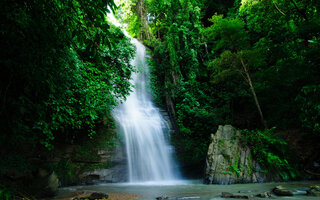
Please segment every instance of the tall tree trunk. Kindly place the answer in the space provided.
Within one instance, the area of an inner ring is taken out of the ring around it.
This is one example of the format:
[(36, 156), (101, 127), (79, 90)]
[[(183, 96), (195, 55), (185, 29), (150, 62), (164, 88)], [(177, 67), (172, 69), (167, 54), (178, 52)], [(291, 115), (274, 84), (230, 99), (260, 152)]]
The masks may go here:
[(145, 0), (138, 0), (137, 7), (137, 13), (139, 17), (140, 25), (140, 40), (144, 41), (143, 40), (145, 39), (150, 40), (151, 38), (151, 32), (150, 34), (147, 18), (147, 14), (145, 8)]
[(250, 89), (252, 93), (254, 100), (260, 116), (261, 123), (263, 124), (264, 128), (267, 128), (267, 124), (265, 120), (264, 119), (262, 111), (257, 97), (253, 86), (252, 81), (250, 76), (246, 65), (243, 60), (242, 56), (240, 54), (240, 60), (245, 73), (247, 78), (248, 83), (250, 87)]

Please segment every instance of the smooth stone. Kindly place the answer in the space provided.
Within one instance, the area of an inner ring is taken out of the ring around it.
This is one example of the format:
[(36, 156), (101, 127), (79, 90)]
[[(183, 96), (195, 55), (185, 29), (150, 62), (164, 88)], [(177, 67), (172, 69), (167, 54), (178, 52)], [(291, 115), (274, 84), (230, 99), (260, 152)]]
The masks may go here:
[(290, 191), (286, 188), (282, 186), (277, 186), (272, 190), (276, 195), (281, 196), (293, 196), (293, 192)]
[(156, 200), (164, 200), (169, 198), (168, 195), (162, 195), (164, 196), (156, 197)]

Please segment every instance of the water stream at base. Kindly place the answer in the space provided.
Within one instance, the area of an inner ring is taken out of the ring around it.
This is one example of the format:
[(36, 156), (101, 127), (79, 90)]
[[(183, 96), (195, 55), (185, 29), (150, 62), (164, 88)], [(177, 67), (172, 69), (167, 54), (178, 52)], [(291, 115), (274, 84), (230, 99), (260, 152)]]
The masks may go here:
[[(263, 193), (267, 191), (271, 192), (274, 187), (278, 185), (282, 185), (290, 190), (294, 192), (295, 196), (277, 196), (273, 193), (271, 199), (288, 200), (319, 200), (319, 197), (309, 196), (306, 195), (306, 190), (313, 185), (320, 185), (319, 181), (288, 182), (276, 183), (266, 183), (244, 184), (222, 185), (203, 185), (201, 180), (195, 181), (184, 182), (184, 184), (172, 185), (139, 185), (122, 183), (105, 184), (90, 186), (81, 186), (61, 188), (57, 197), (57, 199), (62, 198), (71, 197), (84, 191), (91, 192), (105, 192), (111, 194), (135, 194), (139, 196), (137, 200), (154, 200), (156, 197), (168, 195), (169, 199), (182, 200), (190, 199), (211, 200), (220, 200), (227, 199), (221, 197), (221, 192), (229, 192), (234, 194), (256, 194)], [(242, 190), (242, 193), (238, 192)]]
[(172, 156), (173, 148), (169, 145), (168, 138), (165, 134), (169, 132), (169, 128), (168, 124), (161, 115), (158, 108), (152, 103), (152, 98), (150, 94), (149, 77), (149, 70), (146, 61), (146, 48), (137, 40), (132, 38), (132, 42), (136, 47), (136, 55), (132, 63), (137, 68), (138, 72), (133, 74), (133, 78), (132, 82), (134, 86), (133, 92), (127, 97), (126, 101), (121, 104), (114, 110), (113, 115), (119, 126), (119, 131), (124, 135), (127, 158), (128, 162), (129, 182), (134, 183), (148, 182), (152, 183), (159, 182), (167, 182), (169, 185), (171, 181), (179, 180), (179, 172)]

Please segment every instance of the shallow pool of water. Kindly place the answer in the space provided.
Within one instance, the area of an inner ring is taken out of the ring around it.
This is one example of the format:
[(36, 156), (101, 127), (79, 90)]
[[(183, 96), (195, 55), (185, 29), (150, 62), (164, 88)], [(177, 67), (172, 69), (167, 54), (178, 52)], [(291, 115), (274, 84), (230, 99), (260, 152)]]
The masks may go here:
[(168, 185), (164, 183), (153, 183), (151, 182), (143, 184), (121, 183), (93, 185), (89, 186), (77, 186), (60, 188), (58, 196), (55, 198), (67, 197), (76, 191), (99, 192), (112, 193), (135, 194), (139, 195), (139, 200), (150, 200), (160, 196), (166, 195), (171, 198), (176, 197), (189, 197), (187, 199), (216, 200), (220, 199), (224, 199), (220, 197), (222, 192), (227, 192), (235, 194), (243, 193), (254, 194), (262, 193), (267, 191), (271, 191), (276, 185), (282, 185), (294, 192), (295, 195), (291, 197), (279, 197), (273, 194), (272, 199), (285, 199), (292, 200), (301, 199), (320, 200), (320, 197), (312, 197), (304, 195), (309, 186), (316, 185), (320, 185), (320, 181), (291, 182), (279, 183), (267, 183), (245, 184), (223, 185), (205, 185), (198, 181), (182, 181), (180, 182), (173, 182)]

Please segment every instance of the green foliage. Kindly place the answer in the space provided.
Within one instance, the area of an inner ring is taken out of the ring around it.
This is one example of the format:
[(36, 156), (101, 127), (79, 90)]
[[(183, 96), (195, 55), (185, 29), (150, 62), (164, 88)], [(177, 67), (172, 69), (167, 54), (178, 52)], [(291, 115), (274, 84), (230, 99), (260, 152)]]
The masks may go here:
[(225, 15), (226, 14), (231, 12), (235, 12), (237, 11), (241, 2), (240, 0), (221, 0), (217, 1), (205, 0), (201, 2), (203, 2), (203, 6), (201, 8), (203, 15), (202, 13), (203, 16), (201, 20), (205, 27), (207, 27), (210, 25), (211, 25), (208, 19), (210, 19), (211, 18), (213, 14), (217, 13)]
[(151, 92), (153, 97), (156, 104), (162, 107), (165, 107), (166, 104), (165, 99), (165, 91), (161, 88), (157, 87), (162, 84), (158, 78), (159, 76), (163, 77), (164, 75), (164, 71), (158, 70), (158, 66), (159, 67), (155, 62), (155, 60), (151, 58), (147, 58), (147, 62), (151, 72), (150, 75)]
[[(302, 87), (308, 83), (312, 84), (318, 82), (315, 78), (320, 76), (316, 69), (316, 62), (318, 62), (313, 52), (320, 47), (315, 43), (305, 42), (313, 38), (317, 38), (319, 34), (319, 29), (314, 25), (319, 23), (315, 18), (319, 14), (315, 12), (307, 12), (307, 18), (300, 13), (305, 11), (299, 8), (303, 7), (307, 10), (312, 10), (319, 6), (317, 3), (307, 4), (299, 3), (298, 10), (291, 1), (273, 1), (265, 0), (263, 1), (243, 1), (238, 14), (230, 13), (224, 19), (221, 15), (215, 14), (210, 20), (214, 23), (203, 31), (208, 39), (208, 49), (211, 61), (209, 61), (211, 83), (215, 93), (226, 93), (229, 99), (224, 101), (224, 105), (216, 105), (222, 109), (217, 109), (218, 113), (225, 112), (224, 116), (231, 116), (232, 124), (242, 127), (257, 127), (256, 116), (257, 112), (253, 110), (254, 106), (247, 104), (252, 102), (248, 97), (247, 91), (243, 91), (243, 84), (240, 79), (246, 78), (240, 68), (241, 64), (239, 58), (244, 57), (244, 63), (248, 66), (250, 75), (253, 81), (255, 90), (260, 102), (265, 115), (269, 124), (274, 125), (282, 129), (295, 128), (299, 125), (299, 119), (297, 113), (301, 112), (294, 100)], [(221, 97), (216, 95), (216, 101), (222, 101)], [(269, 103), (275, 101), (279, 102), (276, 104)], [(313, 27), (312, 30), (306, 27)], [(304, 26), (301, 22), (308, 25)]]
[[(0, 59), (0, 125), (2, 132), (0, 138), (1, 154), (0, 175), (6, 173), (9, 169), (32, 172), (36, 170), (39, 164), (38, 160), (46, 161), (54, 151), (54, 147), (58, 144), (78, 144), (85, 140), (89, 140), (95, 137), (98, 128), (102, 125), (109, 127), (113, 126), (110, 113), (120, 100), (124, 100), (131, 90), (130, 77), (134, 67), (130, 65), (130, 61), (134, 54), (134, 47), (120, 29), (110, 24), (107, 20), (106, 13), (116, 8), (113, 0), (97, 0), (93, 1), (79, 0), (68, 0), (64, 1), (48, 0), (12, 1), (5, 0), (0, 3), (1, 36), (0, 41), (1, 52)], [(75, 166), (71, 163), (64, 161), (59, 166), (72, 180)]]
[[(200, 39), (201, 35), (200, 10), (201, 3), (194, 1), (156, 1), (148, 0), (146, 4), (148, 12), (154, 19), (148, 24), (155, 39), (150, 40), (148, 43), (153, 48), (151, 66), (151, 78), (154, 96), (157, 103), (161, 105), (168, 105), (169, 110), (174, 116), (179, 127), (179, 133), (174, 135), (173, 141), (178, 147), (178, 152), (193, 152), (179, 158), (185, 162), (197, 162), (204, 157), (208, 142), (206, 133), (209, 131), (206, 126), (208, 121), (213, 122), (212, 115), (209, 111), (208, 103), (199, 103), (199, 101), (205, 102), (204, 99), (211, 101), (205, 94), (203, 90), (206, 90), (206, 84), (199, 83), (197, 79), (205, 78), (201, 69), (198, 53), (202, 51), (200, 48), (201, 43)], [(196, 123), (190, 123), (193, 119)]]
[(1, 185), (0, 186), (0, 199), (7, 200), (9, 200), (13, 199), (13, 195), (11, 191), (8, 190), (5, 186)]
[(316, 134), (320, 134), (320, 85), (311, 85), (309, 86), (305, 86), (301, 89), (301, 93), (296, 99), (300, 106), (301, 112), (300, 118), (303, 126), (308, 130)]
[[(142, 39), (152, 50), (150, 62), (153, 94), (157, 103), (167, 107), (171, 117), (176, 120), (176, 132), (173, 136), (180, 158), (185, 163), (201, 163), (205, 158), (210, 134), (214, 132), (219, 124), (232, 124), (240, 128), (255, 129), (261, 127), (252, 92), (258, 96), (264, 115), (270, 126), (276, 126), (281, 130), (296, 129), (316, 133), (320, 132), (319, 118), (320, 114), (319, 83), (320, 19), (319, 15), (320, 3), (314, 0), (289, 1), (281, 0), (233, 0), (219, 1), (197, 0), (145, 0), (122, 0), (117, 12), (122, 14), (121, 19), (128, 24), (128, 32), (135, 37)], [(75, 144), (98, 136), (97, 130), (102, 124), (107, 127), (114, 126), (109, 112), (130, 92), (131, 85), (129, 81), (133, 68), (130, 63), (134, 50), (130, 42), (119, 29), (110, 24), (106, 18), (106, 14), (117, 7), (112, 0), (99, 0), (91, 1), (81, 0), (51, 1), (47, 0), (15, 1), (2, 0), (0, 4), (0, 43), (1, 47), (0, 60), (0, 126), (3, 131), (0, 136), (1, 154), (5, 158), (1, 160), (0, 171), (4, 171), (12, 167), (22, 171), (32, 170), (34, 166), (26, 161), (33, 157), (47, 157), (58, 143)], [(255, 151), (255, 155), (268, 167), (276, 167), (284, 171), (283, 178), (289, 172), (293, 171), (285, 151), (287, 145), (269, 130), (252, 132), (248, 131), (247, 141)], [(72, 161), (61, 161), (59, 168), (62, 174), (70, 172), (68, 179), (72, 179), (75, 168)], [(83, 158), (90, 155), (87, 147), (78, 149)], [(106, 145), (114, 147), (111, 136)], [(255, 141), (261, 149), (254, 147)], [(237, 171), (232, 165), (230, 170)], [(253, 84), (249, 84), (249, 76)]]
[(232, 51), (236, 50), (237, 51), (243, 49), (245, 49), (248, 45), (248, 36), (246, 31), (244, 28), (244, 23), (241, 19), (235, 18), (233, 19), (223, 18), (223, 15), (217, 15), (217, 14), (211, 17), (210, 21), (214, 24), (204, 30), (204, 34), (208, 37), (208, 41), (213, 40), (215, 44), (215, 48), (216, 50), (223, 49), (231, 49)]
[[(95, 137), (89, 140), (84, 140), (80, 141), (76, 144), (62, 147), (63, 148), (69, 148), (68, 153), (61, 158), (58, 163), (51, 163), (46, 167), (51, 171), (55, 171), (57, 174), (62, 185), (68, 185), (72, 184), (79, 183), (79, 175), (85, 172), (92, 171), (96, 169), (103, 168), (110, 168), (113, 164), (110, 160), (105, 163), (98, 162), (102, 159), (101, 158), (98, 153), (99, 150), (107, 148), (113, 150), (116, 144), (115, 140), (116, 140), (115, 130), (111, 130), (104, 127), (99, 127)], [(53, 157), (59, 157), (59, 152), (53, 153)]]
[(240, 167), (239, 169), (237, 164), (234, 164), (230, 165), (230, 171), (233, 173), (231, 174), (236, 173), (237, 175), (238, 176), (239, 176), (241, 172), (241, 168)]
[[(317, 107), (319, 101), (316, 97), (317, 93), (309, 92), (305, 93), (300, 89), (309, 85), (319, 85), (319, 75), (318, 64), (320, 62), (318, 54), (319, 50), (319, 2), (273, 0), (211, 1), (199, 1), (189, 0), (179, 1), (163, 0), (159, 1), (147, 0), (144, 6), (145, 10), (152, 18), (148, 24), (153, 36), (147, 43), (152, 48), (151, 75), (153, 93), (157, 103), (166, 107), (176, 121), (179, 131), (173, 135), (173, 141), (177, 147), (180, 159), (186, 163), (191, 162), (201, 163), (205, 158), (209, 137), (219, 124), (232, 124), (237, 127), (251, 129), (261, 128), (258, 106), (253, 94), (252, 89), (258, 98), (263, 115), (269, 126), (277, 126), (280, 130), (293, 129), (305, 129), (317, 131), (318, 118)], [(276, 152), (271, 149), (264, 155), (270, 162), (279, 163)], [(253, 83), (249, 84), (248, 75)]]
[(245, 144), (249, 145), (252, 151), (253, 155), (257, 162), (261, 164), (269, 171), (279, 171), (285, 181), (289, 178), (285, 176), (289, 173), (291, 178), (295, 178), (297, 174), (296, 170), (293, 165), (289, 163), (290, 155), (287, 142), (286, 142), (275, 134), (275, 128), (271, 129), (266, 129), (262, 131), (258, 130), (244, 130), (242, 134), (243, 136), (241, 141)]
[(137, 1), (137, 0), (130, 1), (128, 0), (121, 0), (119, 3), (119, 8), (121, 8), (117, 10), (117, 15), (116, 15), (121, 23), (123, 24), (127, 24), (126, 30), (127, 30), (130, 35), (134, 38), (138, 38), (140, 29), (140, 22), (139, 17), (136, 11)]
[(126, 24), (126, 29), (131, 36), (135, 38), (137, 38), (143, 41), (146, 40), (150, 40), (152, 36), (150, 33), (150, 28), (148, 23), (150, 19), (149, 20), (148, 12), (147, 1), (143, 0), (121, 0), (119, 1), (118, 1), (120, 9), (117, 11), (117, 15), (118, 19), (123, 23), (121, 24)]
[(70, 183), (74, 183), (76, 180), (76, 168), (79, 167), (78, 164), (73, 163), (70, 159), (62, 159), (57, 165), (53, 166), (53, 170), (57, 173), (62, 184)]
[[(88, 130), (88, 136), (92, 137), (95, 133), (95, 126), (103, 116), (108, 116), (112, 108), (117, 104), (116, 99), (125, 97), (130, 90), (130, 75), (133, 68), (129, 63), (133, 53), (133, 48), (129, 41), (119, 29), (109, 24), (104, 13), (108, 11), (107, 6), (114, 7), (114, 3), (110, 1), (96, 1), (90, 4), (85, 1), (72, 0), (63, 2), (53, 1), (30, 1), (27, 6), (20, 2), (2, 3), (2, 19), (5, 25), (0, 28), (5, 40), (1, 40), (1, 48), (8, 50), (1, 55), (1, 62), (3, 66), (1, 70), (1, 91), (2, 119), (1, 125), (6, 131), (6, 136), (14, 138), (21, 137), (25, 140), (30, 140), (34, 143), (39, 142), (49, 150), (53, 148), (52, 141), (61, 134), (68, 140), (77, 137), (78, 130)], [(15, 12), (5, 12), (11, 9)], [(18, 17), (12, 17), (13, 13)]]

